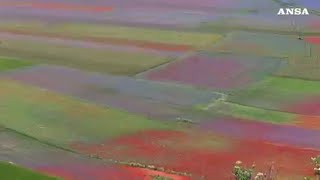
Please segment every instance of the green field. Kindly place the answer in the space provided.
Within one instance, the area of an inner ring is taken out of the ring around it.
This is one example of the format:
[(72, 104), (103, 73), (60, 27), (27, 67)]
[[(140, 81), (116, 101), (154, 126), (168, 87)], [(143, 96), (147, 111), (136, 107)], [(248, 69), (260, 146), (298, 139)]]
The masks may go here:
[(90, 37), (107, 38), (120, 39), (137, 40), (162, 43), (175, 44), (188, 45), (196, 47), (203, 47), (214, 43), (222, 37), (218, 34), (210, 33), (186, 32), (180, 32), (172, 30), (162, 30), (158, 29), (142, 28), (119, 26), (108, 25), (88, 24), (70, 23), (66, 24), (55, 24), (48, 27), (48, 24), (44, 23), (36, 22), (13, 22), (15, 23), (2, 22), (0, 25), (0, 30), (17, 30), (27, 32), (37, 33), (42, 32), (53, 34), (61, 34), (79, 38), (84, 37)]
[(15, 59), (6, 57), (0, 57), (0, 72), (9, 70), (14, 69), (20, 68), (23, 67), (30, 66), (33, 64), (30, 62), (28, 62)]
[(44, 90), (22, 85), (9, 81), (0, 81), (0, 124), (6, 127), (35, 138), (59, 145), (65, 145), (72, 142), (99, 142), (111, 138), (143, 130), (154, 129), (165, 129), (170, 128), (169, 125), (159, 121), (155, 121), (113, 109), (108, 109), (76, 100), (71, 98), (58, 95)]
[(228, 35), (225, 40), (222, 41), (215, 45), (211, 50), (221, 52), (225, 52), (249, 55), (266, 56), (279, 57), (279, 58), (283, 57), (296, 56), (303, 56), (307, 54), (307, 50), (306, 47), (305, 42), (297, 39), (297, 36), (290, 35), (279, 35), (263, 33), (245, 32), (240, 31), (238, 32), (236, 31), (229, 34)]
[(62, 65), (78, 68), (91, 71), (121, 75), (133, 75), (158, 65), (168, 62), (174, 58), (152, 55), (148, 54), (127, 52), (114, 51), (105, 49), (83, 48), (79, 48), (61, 44), (46, 42), (27, 40), (21, 40), (5, 38), (6, 46), (0, 46), (0, 55), (15, 57), (27, 59), (28, 62)]
[(305, 80), (288, 78), (278, 77), (270, 77), (265, 80), (254, 85), (248, 88), (234, 93), (228, 100), (233, 102), (250, 106), (262, 107), (270, 109), (274, 109), (283, 107), (283, 105), (289, 104), (292, 102), (296, 102), (297, 100), (301, 100), (307, 97), (318, 96), (320, 95), (320, 82), (314, 81), (309, 81)]
[(310, 80), (320, 80), (320, 61), (319, 57), (320, 53), (320, 47), (316, 48), (318, 49), (313, 49), (312, 52), (311, 57), (289, 57), (289, 61), (288, 66), (281, 71), (276, 74), (282, 76), (287, 77), (298, 78)]
[(224, 115), (225, 115), (246, 120), (251, 120), (260, 121), (279, 124), (286, 123), (290, 123), (288, 122), (293, 121), (296, 119), (295, 115), (288, 113), (276, 111), (269, 110), (253, 107), (237, 104), (225, 102), (220, 104), (218, 112)]
[(0, 162), (0, 179), (5, 180), (57, 180), (59, 179), (54, 177), (50, 177), (40, 174), (36, 173), (28, 169), (23, 168), (15, 165), (3, 162)]

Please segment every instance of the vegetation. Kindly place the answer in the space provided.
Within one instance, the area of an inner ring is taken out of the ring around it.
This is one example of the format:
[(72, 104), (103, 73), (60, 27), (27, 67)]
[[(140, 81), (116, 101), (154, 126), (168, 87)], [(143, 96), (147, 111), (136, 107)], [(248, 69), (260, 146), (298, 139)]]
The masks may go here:
[(269, 77), (263, 81), (251, 86), (251, 87), (245, 90), (241, 91), (239, 91), (241, 95), (248, 95), (256, 97), (262, 96), (266, 96), (267, 94), (265, 93), (272, 93), (272, 95), (275, 95), (282, 96), (285, 94), (296, 95), (313, 94), (317, 94), (319, 93), (320, 83), (315, 81), (311, 81), (299, 79), (280, 77)]
[(7, 57), (0, 57), (0, 72), (4, 71), (18, 68), (32, 65), (32, 63), (25, 61), (15, 59)]
[(220, 103), (219, 107), (220, 113), (238, 118), (240, 118), (248, 120), (253, 120), (269, 122), (276, 123), (286, 123), (291, 121), (294, 119), (295, 115), (288, 113), (276, 111), (268, 110), (260, 108), (247, 106), (234, 103), (223, 102), (225, 103)]
[(110, 138), (132, 133), (143, 130), (154, 129), (163, 129), (172, 128), (171, 126), (162, 122), (152, 120), (115, 109), (109, 108), (105, 108), (68, 97), (60, 95), (36, 88), (9, 81), (0, 81), (0, 123), (6, 127), (27, 135), (38, 138), (40, 140), (47, 141), (59, 145), (63, 145), (72, 142), (82, 140), (94, 142), (106, 140)]
[[(279, 31), (285, 32), (289, 28), (282, 27), (278, 27), (284, 30), (274, 30), (274, 28), (267, 30), (264, 28), (257, 31), (261, 32), (247, 32), (254, 29), (253, 28), (247, 27), (231, 27), (244, 30), (244, 31), (233, 32), (229, 34), (229, 38), (215, 46), (213, 50), (223, 52), (230, 52), (240, 54), (255, 55), (262, 56), (285, 57), (298, 55), (305, 54), (305, 45), (304, 41), (299, 40), (293, 36), (281, 35), (278, 34)], [(204, 28), (210, 27), (212, 28), (216, 26), (211, 24), (207, 25), (207, 27), (201, 27)], [(241, 24), (247, 23), (249, 22), (239, 21), (238, 22), (234, 21), (234, 24), (241, 22)], [(263, 26), (263, 24), (259, 24), (259, 28)], [(270, 34), (270, 32), (275, 32), (275, 34)], [(268, 26), (271, 25), (267, 22)], [(285, 48), (289, 46), (291, 48)], [(269, 31), (269, 33), (266, 32)]]
[[(255, 173), (255, 165), (251, 165), (253, 166), (249, 168), (243, 166), (241, 161), (237, 161), (234, 166), (233, 173), (234, 178), (235, 176), (235, 180), (275, 180), (277, 175), (273, 164), (270, 167), (267, 173), (260, 173), (262, 172)], [(311, 158), (311, 161), (314, 167), (313, 167), (315, 178), (316, 176), (316, 180), (320, 180), (320, 154), (319, 156)], [(311, 177), (304, 177), (304, 180), (313, 180), (313, 178)]]
[(320, 180), (320, 155), (316, 157), (312, 157), (311, 160), (314, 166), (314, 171), (315, 175), (317, 178), (317, 180)]
[(280, 71), (276, 73), (279, 76), (285, 77), (298, 78), (307, 80), (311, 80), (315, 81), (320, 80), (320, 73), (319, 69), (320, 67), (319, 58), (320, 53), (317, 52), (317, 55), (310, 57), (293, 56), (288, 58), (289, 63), (287, 67), (284, 68)]
[(243, 105), (275, 110), (284, 107), (289, 104), (304, 97), (316, 96), (320, 96), (320, 82), (315, 81), (311, 81), (299, 79), (286, 78), (282, 77), (269, 77), (264, 80), (253, 85), (248, 88), (235, 92), (231, 97), (230, 95), (228, 101), (238, 104), (242, 104)]
[[(59, 65), (91, 71), (119, 75), (134, 75), (158, 65), (171, 61), (173, 58), (166, 56), (137, 52), (131, 52), (117, 51), (105, 49), (93, 48), (85, 48), (73, 46), (66, 44), (38, 41), (33, 41), (22, 39), (6, 39), (7, 46), (5, 47), (0, 46), (0, 54), (13, 57), (22, 58), (26, 58), (30, 62), (42, 64), (50, 64)], [(0, 66), (12, 66), (18, 62), (16, 61), (10, 61), (10, 65), (6, 60), (6, 65), (0, 62)]]
[(233, 174), (236, 180), (275, 180), (276, 176), (276, 172), (273, 163), (270, 167), (268, 171), (264, 173), (260, 172), (255, 173), (255, 166), (253, 163), (252, 167), (248, 168), (243, 166), (241, 161), (237, 161), (234, 167)]
[(175, 44), (190, 45), (196, 47), (202, 47), (215, 42), (221, 38), (221, 36), (217, 34), (208, 33), (188, 32), (181, 32), (170, 30), (161, 30), (153, 28), (142, 28), (121, 26), (105, 25), (96, 25), (81, 23), (83, 24), (76, 23), (60, 24), (56, 24), (48, 28), (45, 23), (35, 22), (19, 22), (17, 27), (17, 23), (0, 23), (0, 30), (16, 31), (17, 30), (28, 33), (46, 33), (52, 35), (62, 35), (77, 38), (93, 37), (98, 38), (106, 38), (119, 39), (136, 40), (143, 41), (160, 43)]
[(40, 174), (36, 173), (28, 169), (25, 169), (21, 167), (11, 164), (10, 163), (0, 162), (0, 175), (1, 179), (6, 180), (57, 180), (59, 179), (54, 177), (50, 177)]
[(254, 165), (250, 168), (244, 167), (243, 168), (242, 163), (241, 161), (237, 161), (235, 164), (233, 171), (233, 174), (236, 180), (251, 180), (253, 176), (254, 172), (255, 165), (254, 167)]

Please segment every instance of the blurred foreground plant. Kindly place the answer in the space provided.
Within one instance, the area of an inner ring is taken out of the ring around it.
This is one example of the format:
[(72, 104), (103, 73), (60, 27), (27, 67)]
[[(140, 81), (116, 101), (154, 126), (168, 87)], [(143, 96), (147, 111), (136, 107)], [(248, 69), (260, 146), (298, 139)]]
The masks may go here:
[(152, 180), (172, 180), (174, 179), (170, 178), (158, 175), (154, 175), (156, 176), (151, 176), (152, 178)]
[(255, 166), (253, 164), (251, 168), (249, 168), (243, 167), (242, 163), (241, 161), (237, 161), (234, 166), (233, 173), (234, 176), (236, 180), (252, 180), (252, 178)]
[(316, 177), (317, 180), (320, 180), (320, 155), (316, 157), (312, 157), (311, 160), (313, 164), (314, 168), (314, 173)]
[(272, 164), (266, 173), (262, 173), (262, 172), (255, 173), (255, 164), (254, 164), (249, 168), (247, 168), (243, 166), (241, 161), (237, 161), (234, 166), (233, 173), (234, 176), (236, 180), (275, 180), (276, 178), (276, 173), (273, 162)]

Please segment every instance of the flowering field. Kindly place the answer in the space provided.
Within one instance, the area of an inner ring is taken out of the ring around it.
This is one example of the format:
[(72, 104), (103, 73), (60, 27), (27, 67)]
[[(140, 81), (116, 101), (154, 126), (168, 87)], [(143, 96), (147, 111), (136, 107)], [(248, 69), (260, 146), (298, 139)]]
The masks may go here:
[[(167, 66), (155, 71), (148, 72), (144, 75), (147, 79), (163, 81), (168, 81), (189, 84), (195, 86), (204, 87), (221, 90), (227, 90), (245, 87), (273, 73), (286, 64), (286, 62), (270, 58), (263, 58), (259, 59), (254, 57), (246, 56), (240, 56), (212, 54), (198, 54), (170, 64)], [(200, 70), (195, 72), (194, 69)]]
[[(314, 164), (310, 160), (320, 154), (320, 51), (319, 40), (320, 34), (319, 17), (314, 10), (310, 16), (276, 16), (280, 6), (279, 1), (267, 0), (115, 0), (41, 0), (24, 0), (0, 0), (0, 179), (12, 180), (14, 175), (28, 174), (35, 179), (57, 178), (67, 180), (225, 180), (236, 179), (232, 171), (236, 161), (242, 161), (242, 165), (250, 167), (252, 163), (259, 174), (266, 172), (272, 164), (276, 169), (278, 179), (300, 180), (307, 176), (314, 176)], [(299, 4), (317, 11), (317, 2), (295, 0)]]
[[(9, 161), (11, 165), (18, 166), (27, 167), (30, 169), (42, 174), (47, 174), (51, 176), (58, 177), (58, 179), (83, 180), (94, 177), (99, 180), (103, 180), (105, 177), (120, 178), (126, 178), (141, 179), (142, 176), (128, 171), (125, 167), (115, 165), (86, 157), (71, 152), (67, 152), (59, 147), (53, 147), (47, 144), (44, 144), (32, 138), (16, 132), (12, 130), (1, 130), (0, 137), (2, 143), (0, 148), (1, 152), (1, 161)], [(16, 173), (17, 176), (21, 175), (20, 179), (26, 177), (31, 176), (30, 179), (38, 179), (40, 180), (53, 179), (57, 178), (48, 178), (33, 174), (27, 171), (23, 173)], [(7, 171), (1, 171), (1, 177), (12, 177), (10, 179), (14, 177), (16, 170), (9, 170)], [(80, 169), (82, 173), (78, 173)], [(1, 169), (5, 169), (2, 166)]]
[[(209, 179), (219, 178), (220, 179), (227, 179), (231, 178), (230, 170), (234, 162), (240, 157), (244, 159), (248, 162), (255, 162), (259, 168), (263, 168), (273, 161), (280, 167), (281, 175), (286, 176), (294, 172), (294, 175), (289, 177), (303, 178), (303, 176), (312, 174), (312, 169), (309, 163), (310, 156), (313, 156), (318, 152), (313, 150), (304, 150), (289, 146), (278, 146), (262, 141), (240, 141), (222, 137), (218, 135), (212, 135), (198, 132), (156, 131), (149, 131), (136, 136), (124, 137), (103, 145), (97, 145), (75, 144), (73, 147), (83, 153), (94, 154), (103, 158), (114, 158), (138, 160), (142, 162), (154, 164), (159, 167), (167, 168), (182, 172), (187, 172), (191, 173), (194, 179), (199, 179), (202, 177)], [(197, 143), (192, 142), (197, 138)]]
[[(150, 128), (155, 129), (170, 128), (168, 125), (142, 117), (126, 113), (116, 109), (102, 108), (96, 105), (74, 100), (74, 99), (32, 87), (26, 86), (14, 82), (2, 80), (1, 83), (1, 111), (0, 115), (1, 123), (6, 127), (11, 128), (24, 134), (35, 137), (38, 139), (61, 145), (76, 141), (100, 141), (110, 136), (110, 138), (124, 134), (128, 134)], [(9, 121), (6, 119), (12, 119)]]
[[(167, 83), (162, 83), (145, 80), (139, 80), (132, 78), (107, 75), (85, 72), (75, 69), (58, 66), (47, 66), (43, 65), (5, 74), (2, 77), (21, 82), (24, 84), (35, 86), (78, 98), (79, 98), (108, 107), (118, 108), (125, 111), (159, 119), (174, 119), (185, 114), (183, 108), (191, 108), (196, 104), (203, 104), (211, 102), (211, 100), (220, 98), (222, 96), (218, 93), (207, 90), (193, 88), (188, 86), (178, 85)], [(38, 78), (40, 74), (42, 78)]]
[[(74, 67), (91, 71), (95, 71), (121, 75), (133, 75), (154, 66), (168, 62), (175, 58), (165, 55), (157, 55), (139, 52), (140, 51), (128, 52), (113, 50), (99, 49), (95, 48), (79, 47), (61, 42), (52, 42), (36, 40), (28, 38), (14, 38), (10, 37), (1, 37), (6, 43), (0, 47), (0, 51), (3, 56), (17, 57), (23, 59), (20, 57), (28, 58), (30, 62), (64, 65)], [(74, 56), (75, 52), (77, 52), (77, 56)]]

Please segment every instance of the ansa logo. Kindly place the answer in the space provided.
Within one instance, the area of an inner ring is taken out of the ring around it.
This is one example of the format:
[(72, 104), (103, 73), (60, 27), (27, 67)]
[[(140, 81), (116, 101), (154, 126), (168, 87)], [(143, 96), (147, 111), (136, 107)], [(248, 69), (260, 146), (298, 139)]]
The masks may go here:
[(309, 15), (309, 13), (307, 9), (308, 8), (280, 8), (277, 14), (278, 15)]

